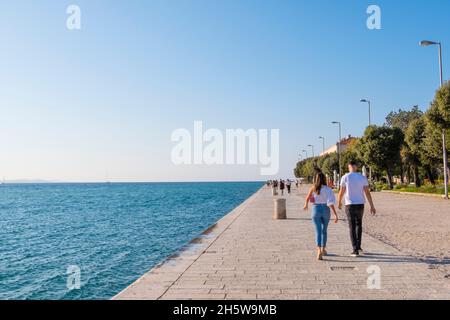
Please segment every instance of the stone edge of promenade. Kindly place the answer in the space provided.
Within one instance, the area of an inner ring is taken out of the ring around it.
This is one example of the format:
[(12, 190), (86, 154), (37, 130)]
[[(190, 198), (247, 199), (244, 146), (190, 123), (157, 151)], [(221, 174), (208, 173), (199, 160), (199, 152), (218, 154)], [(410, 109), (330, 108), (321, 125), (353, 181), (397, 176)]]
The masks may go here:
[(199, 237), (195, 238), (172, 255), (167, 258), (112, 298), (112, 300), (131, 300), (140, 299), (155, 300), (161, 297), (180, 276), (201, 256), (240, 215), (252, 201), (265, 187), (262, 187), (242, 203), (211, 226), (204, 231)]

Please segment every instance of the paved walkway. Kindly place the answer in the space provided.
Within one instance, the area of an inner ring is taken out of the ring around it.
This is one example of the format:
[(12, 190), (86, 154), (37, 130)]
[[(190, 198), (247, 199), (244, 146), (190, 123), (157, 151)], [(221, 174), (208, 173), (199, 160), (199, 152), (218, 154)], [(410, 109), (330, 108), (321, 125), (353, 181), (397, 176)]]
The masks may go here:
[[(115, 297), (115, 299), (450, 299), (450, 281), (431, 272), (426, 264), (370, 236), (364, 234), (363, 247), (370, 253), (363, 257), (357, 258), (348, 257), (351, 251), (347, 223), (343, 221), (336, 225), (332, 223), (329, 229), (329, 250), (331, 255), (321, 262), (315, 259), (314, 231), (308, 213), (301, 210), (307, 189), (294, 190), (294, 195), (287, 196), (288, 220), (280, 221), (272, 221), (273, 198), (269, 189), (263, 188), (180, 252), (152, 270)], [(370, 271), (380, 269), (380, 289), (369, 289), (367, 283), (369, 276), (368, 267)]]

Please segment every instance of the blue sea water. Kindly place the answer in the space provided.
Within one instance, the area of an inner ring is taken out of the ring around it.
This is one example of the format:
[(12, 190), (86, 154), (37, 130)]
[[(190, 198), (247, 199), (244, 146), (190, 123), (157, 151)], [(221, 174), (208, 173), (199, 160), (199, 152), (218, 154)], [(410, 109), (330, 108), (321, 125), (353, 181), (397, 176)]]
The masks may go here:
[[(0, 185), (0, 299), (109, 299), (157, 264), (165, 259), (241, 203), (261, 187), (262, 183), (251, 182), (247, 183), (164, 183), (142, 184), (64, 184)], [(74, 265), (80, 268), (81, 289), (77, 290), (67, 289), (68, 267)]]

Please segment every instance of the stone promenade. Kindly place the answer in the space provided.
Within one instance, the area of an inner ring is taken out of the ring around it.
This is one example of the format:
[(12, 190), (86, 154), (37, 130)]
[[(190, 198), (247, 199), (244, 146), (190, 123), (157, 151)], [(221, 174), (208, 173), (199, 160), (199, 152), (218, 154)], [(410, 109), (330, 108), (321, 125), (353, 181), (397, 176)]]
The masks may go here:
[[(366, 234), (363, 237), (363, 248), (368, 252), (365, 256), (357, 258), (348, 257), (351, 251), (347, 221), (341, 220), (338, 224), (330, 223), (328, 248), (330, 255), (323, 261), (317, 261), (315, 257), (314, 231), (309, 212), (302, 211), (303, 203), (307, 190), (305, 186), (299, 190), (293, 190), (293, 195), (285, 196), (287, 200), (288, 220), (272, 221), (273, 199), (270, 189), (263, 188), (178, 253), (150, 271), (115, 297), (114, 299), (278, 299), (444, 299), (450, 299), (450, 281), (438, 275), (428, 268), (427, 264), (394, 248)], [(344, 213), (339, 212), (341, 219)], [(367, 213), (366, 219), (370, 219)]]

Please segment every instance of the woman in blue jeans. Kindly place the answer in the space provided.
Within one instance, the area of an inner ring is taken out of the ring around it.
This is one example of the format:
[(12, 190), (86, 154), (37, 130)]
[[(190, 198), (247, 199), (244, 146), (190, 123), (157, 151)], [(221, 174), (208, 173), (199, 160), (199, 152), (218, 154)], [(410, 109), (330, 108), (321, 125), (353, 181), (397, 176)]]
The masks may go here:
[(305, 201), (304, 210), (308, 210), (309, 203), (313, 203), (312, 214), (312, 220), (314, 224), (316, 233), (317, 255), (317, 260), (323, 260), (323, 256), (327, 255), (326, 247), (327, 243), (327, 229), (331, 217), (330, 208), (333, 212), (335, 218), (334, 222), (338, 223), (338, 216), (335, 207), (335, 196), (333, 190), (327, 186), (326, 176), (320, 172), (314, 178), (314, 184), (307, 196)]

